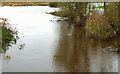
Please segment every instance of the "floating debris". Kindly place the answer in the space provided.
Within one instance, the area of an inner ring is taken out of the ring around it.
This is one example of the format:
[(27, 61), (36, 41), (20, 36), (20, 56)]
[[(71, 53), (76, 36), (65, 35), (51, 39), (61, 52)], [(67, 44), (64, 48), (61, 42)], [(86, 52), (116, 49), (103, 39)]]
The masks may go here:
[(25, 44), (20, 44), (19, 50), (20, 49), (24, 48)]
[(6, 59), (10, 59), (11, 58), (10, 55), (6, 55), (4, 56)]
[(26, 45), (24, 44), (20, 44), (21, 47), (22, 45), (22, 47)]

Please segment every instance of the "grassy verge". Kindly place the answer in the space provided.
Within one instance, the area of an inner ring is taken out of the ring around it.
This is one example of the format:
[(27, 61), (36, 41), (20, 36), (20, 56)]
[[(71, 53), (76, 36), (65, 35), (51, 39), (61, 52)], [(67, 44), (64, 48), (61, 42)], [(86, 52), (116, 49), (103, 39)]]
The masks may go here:
[(48, 6), (50, 4), (47, 2), (3, 2), (3, 6)]

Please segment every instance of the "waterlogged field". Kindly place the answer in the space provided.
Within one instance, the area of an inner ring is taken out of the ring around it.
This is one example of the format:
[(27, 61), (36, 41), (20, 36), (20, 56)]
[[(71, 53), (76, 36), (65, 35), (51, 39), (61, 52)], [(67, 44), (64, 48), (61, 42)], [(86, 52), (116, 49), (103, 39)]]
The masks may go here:
[(46, 14), (46, 12), (52, 12), (56, 10), (58, 10), (58, 8), (51, 8), (47, 6), (29, 6), (23, 7), (25, 6), (15, 7), (10, 7), (6, 6), (4, 7), (0, 7), (0, 17), (9, 19), (9, 21), (18, 32), (18, 35), (19, 39), (18, 39), (16, 44), (12, 44), (12, 46), (9, 46), (7, 51), (6, 51), (5, 55), (10, 55), (6, 59), (3, 54), (2, 59), (2, 68), (3, 72), (118, 72), (118, 55), (114, 53), (113, 53), (109, 51), (117, 48), (113, 46), (113, 41), (112, 40), (108, 41), (102, 41), (96, 40), (86, 37), (86, 34), (84, 29), (80, 27), (76, 27), (73, 25), (64, 21), (56, 21), (61, 17), (57, 17), (50, 14)]

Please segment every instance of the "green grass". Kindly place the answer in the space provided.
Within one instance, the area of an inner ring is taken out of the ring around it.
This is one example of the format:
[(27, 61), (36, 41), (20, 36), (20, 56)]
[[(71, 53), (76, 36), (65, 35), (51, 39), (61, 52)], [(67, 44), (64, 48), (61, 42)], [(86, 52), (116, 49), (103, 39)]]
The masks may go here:
[(99, 6), (94, 8), (102, 8), (103, 10), (104, 6)]

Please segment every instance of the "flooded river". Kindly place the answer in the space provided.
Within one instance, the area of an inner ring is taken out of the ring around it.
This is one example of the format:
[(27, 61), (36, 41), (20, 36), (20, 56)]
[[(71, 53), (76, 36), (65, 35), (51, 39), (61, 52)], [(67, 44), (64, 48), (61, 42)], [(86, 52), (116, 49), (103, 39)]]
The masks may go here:
[[(51, 12), (59, 9), (55, 8), (51, 8), (47, 6), (27, 6), (25, 7), (0, 7), (0, 17), (9, 19), (9, 22), (15, 26), (17, 31), (18, 31), (18, 35), (19, 39), (17, 40), (17, 44), (14, 44), (8, 48), (10, 49), (6, 51), (6, 55), (10, 55), (10, 59), (2, 58), (2, 71), (5, 72), (118, 72), (118, 55), (107, 51), (108, 49), (111, 50), (116, 48), (112, 45), (113, 41), (102, 41), (96, 40), (86, 37), (86, 34), (84, 29), (80, 27), (75, 27), (75, 26), (63, 21), (56, 21), (61, 17), (57, 17), (49, 14), (46, 14), (46, 12)], [(24, 47), (20, 49), (20, 45), (24, 45)]]

